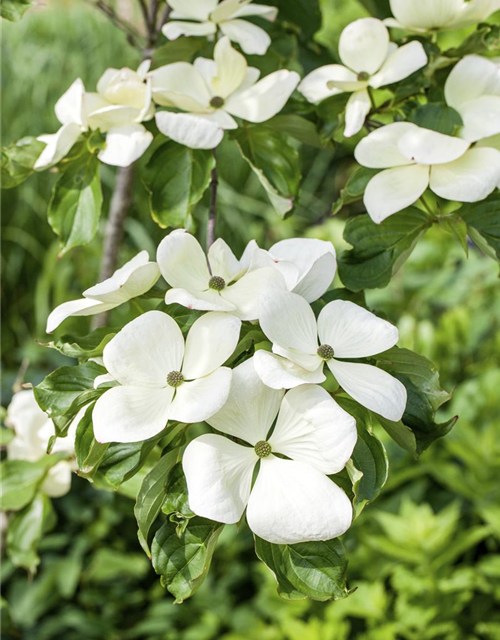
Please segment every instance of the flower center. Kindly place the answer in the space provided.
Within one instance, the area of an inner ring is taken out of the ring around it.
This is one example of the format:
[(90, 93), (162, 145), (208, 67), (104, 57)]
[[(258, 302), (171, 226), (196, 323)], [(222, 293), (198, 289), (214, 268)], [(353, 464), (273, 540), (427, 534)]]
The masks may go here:
[(268, 442), (264, 441), (260, 441), (255, 445), (254, 449), (256, 453), (259, 458), (263, 458), (268, 457), (271, 453), (272, 449), (270, 444)]
[(212, 276), (209, 281), (208, 285), (210, 289), (212, 289), (216, 291), (221, 291), (225, 288), (226, 284), (225, 280), (222, 277), (218, 276)]
[(358, 73), (357, 80), (361, 82), (365, 82), (369, 80), (370, 76), (370, 74), (369, 73), (365, 71), (361, 71), (359, 74)]
[(210, 101), (210, 106), (211, 106), (217, 109), (217, 108), (221, 108), (224, 104), (224, 100), (222, 97), (218, 96), (214, 96)]
[(182, 373), (178, 371), (171, 371), (167, 376), (167, 384), (172, 387), (176, 388), (181, 385), (184, 381), (184, 377)]
[(331, 346), (327, 344), (324, 344), (319, 347), (317, 351), (317, 355), (325, 361), (331, 360), (334, 356), (334, 350)]

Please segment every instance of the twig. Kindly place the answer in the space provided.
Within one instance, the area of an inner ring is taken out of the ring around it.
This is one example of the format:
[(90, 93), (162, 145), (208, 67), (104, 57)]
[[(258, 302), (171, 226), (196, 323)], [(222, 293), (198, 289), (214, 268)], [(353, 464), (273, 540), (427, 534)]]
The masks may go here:
[(111, 7), (102, 0), (86, 0), (91, 4), (98, 9), (103, 12), (114, 25), (125, 33), (130, 44), (137, 48), (142, 49), (140, 42), (142, 38), (141, 34), (129, 23), (125, 20)]
[[(108, 219), (106, 224), (103, 253), (100, 275), (100, 281), (108, 279), (114, 272), (116, 268), (119, 248), (123, 234), (124, 221), (131, 205), (133, 197), (134, 166), (133, 164), (127, 167), (123, 167), (118, 170), (116, 179), (116, 183), (111, 202)], [(105, 326), (107, 321), (107, 312), (94, 316), (92, 324), (93, 329), (100, 327)]]
[(157, 33), (159, 33), (164, 25), (168, 22), (172, 9), (168, 4), (166, 8), (165, 8), (160, 20), (157, 31)]
[(217, 209), (217, 200), (218, 176), (216, 162), (216, 151), (214, 147), (213, 152), (214, 161), (215, 163), (211, 173), (211, 178), (210, 189), (211, 193), (208, 219), (207, 226), (207, 232), (206, 245), (207, 251), (215, 241), (215, 232)]
[(16, 393), (22, 389), (22, 387), (27, 369), (28, 369), (30, 362), (29, 358), (25, 357), (22, 361), (15, 380), (12, 388), (14, 393)]

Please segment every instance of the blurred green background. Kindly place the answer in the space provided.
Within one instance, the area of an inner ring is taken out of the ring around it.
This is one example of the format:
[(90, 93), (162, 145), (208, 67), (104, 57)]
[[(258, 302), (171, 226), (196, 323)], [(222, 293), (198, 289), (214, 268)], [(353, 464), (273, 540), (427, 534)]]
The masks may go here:
[[(5, 606), (2, 617), (3, 637), (31, 640), (435, 640), (500, 640), (500, 422), (498, 406), (500, 383), (500, 295), (497, 265), (471, 248), (468, 260), (451, 236), (436, 228), (429, 232), (388, 288), (367, 293), (369, 305), (400, 326), (401, 344), (431, 358), (441, 372), (443, 387), (456, 393), (439, 417), (461, 416), (452, 434), (434, 444), (417, 462), (385, 437), (391, 466), (388, 484), (375, 504), (369, 506), (344, 538), (350, 559), (349, 584), (358, 589), (349, 599), (331, 604), (282, 602), (276, 594), (274, 578), (254, 557), (250, 533), (227, 527), (219, 544), (208, 579), (192, 599), (177, 607), (160, 585), (138, 543), (131, 501), (124, 496), (94, 490), (88, 482), (75, 478), (71, 494), (53, 502), (59, 517), (57, 528), (43, 539), (40, 571), (31, 581), (4, 558), (1, 569)], [(89, 245), (58, 259), (58, 243), (45, 218), (54, 175), (35, 175), (17, 189), (2, 192), (2, 315), (3, 405), (7, 404), (21, 366), (27, 367), (24, 380), (35, 383), (66, 358), (37, 344), (48, 340), (43, 330), (48, 312), (59, 303), (77, 297), (98, 278), (102, 233)], [(3, 24), (3, 145), (22, 137), (56, 131), (53, 103), (79, 75), (91, 91), (103, 70), (110, 66), (135, 66), (139, 59), (118, 30), (81, 0), (52, 3), (29, 12), (19, 24)], [(223, 163), (218, 230), (238, 252), (252, 236), (266, 247), (278, 239), (300, 234), (332, 240), (338, 251), (343, 250), (342, 232), (346, 217), (332, 218), (328, 214), (350, 167), (352, 147), (320, 150), (305, 147), (303, 167), (304, 188), (296, 214), (284, 223), (278, 219), (249, 168), (232, 156), (229, 146), (221, 148)], [(163, 233), (150, 219), (145, 190), (137, 183), (133, 210), (127, 221), (120, 264), (141, 249), (148, 249), (152, 258)], [(356, 0), (323, 0), (324, 27), (316, 39), (334, 52), (341, 29), (351, 20), (368, 14)], [(101, 167), (107, 208), (116, 173), (112, 167)], [(70, 319), (62, 331), (87, 332), (87, 319)], [(112, 312), (117, 322), (126, 320), (132, 312), (126, 305)], [(206, 215), (206, 201), (195, 212), (200, 224)]]

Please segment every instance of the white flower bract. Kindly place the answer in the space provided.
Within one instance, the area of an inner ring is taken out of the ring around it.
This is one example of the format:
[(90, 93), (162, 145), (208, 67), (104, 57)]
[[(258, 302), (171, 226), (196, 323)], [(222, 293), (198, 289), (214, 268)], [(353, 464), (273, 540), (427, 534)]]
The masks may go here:
[(364, 203), (371, 218), (377, 223), (415, 203), (429, 187), (437, 195), (447, 200), (462, 202), (477, 202), (483, 200), (494, 190), (500, 179), (500, 153), (492, 148), (470, 148), (470, 143), (463, 139), (446, 135), (408, 123), (399, 122), (381, 127), (359, 142), (355, 150), (355, 158), (363, 166), (376, 169), (384, 169), (370, 180), (365, 190)]
[(421, 43), (415, 41), (399, 47), (389, 41), (389, 33), (383, 22), (374, 18), (362, 18), (348, 25), (342, 32), (339, 43), (339, 54), (343, 65), (333, 64), (320, 67), (306, 76), (297, 88), (311, 103), (317, 103), (328, 97), (346, 92), (352, 93), (346, 108), (346, 124), (344, 133), (345, 137), (351, 137), (360, 131), (371, 108), (371, 103), (368, 88), (379, 88), (402, 80), (427, 64), (428, 58)]
[(161, 311), (149, 311), (126, 325), (104, 348), (103, 357), (104, 365), (110, 375), (119, 385), (107, 390), (98, 400), (93, 411), (94, 434), (98, 442), (137, 442), (153, 437), (162, 431), (170, 420), (186, 423), (201, 422), (213, 415), (223, 406), (228, 396), (232, 373), (231, 369), (221, 366), (232, 354), (238, 343), (241, 321), (234, 316), (218, 313), (207, 313), (194, 322), (185, 341), (177, 322)]
[(133, 298), (141, 295), (150, 290), (160, 277), (159, 266), (154, 262), (150, 262), (148, 254), (144, 249), (106, 280), (97, 284), (83, 292), (83, 298), (66, 302), (55, 308), (48, 317), (46, 329), (47, 333), (51, 333), (66, 319), (71, 316), (85, 316), (98, 314), (112, 309)]
[[(247, 447), (236, 443), (221, 435), (210, 434), (198, 437), (189, 444), (183, 455), (183, 468), (186, 476), (190, 508), (197, 514), (224, 523), (237, 523), (246, 509), (248, 525), (256, 535), (274, 544), (289, 544), (318, 540), (329, 540), (342, 534), (349, 528), (352, 518), (352, 507), (346, 495), (326, 474), (333, 474), (342, 470), (351, 456), (357, 437), (355, 420), (335, 403), (327, 392), (319, 386), (307, 385), (286, 393), (266, 387), (257, 376), (251, 358), (234, 369), (231, 389), (226, 405), (207, 422), (222, 434), (234, 436), (251, 445)], [(260, 459), (260, 468), (253, 488), (252, 475)], [(283, 459), (273, 454), (282, 454), (290, 459)], [(270, 432), (276, 419), (274, 430)]]
[(216, 147), (221, 141), (225, 131), (239, 127), (233, 116), (255, 123), (261, 123), (271, 118), (281, 110), (295, 89), (300, 79), (296, 72), (283, 69), (272, 73), (259, 81), (260, 72), (256, 68), (248, 67), (246, 59), (232, 47), (229, 38), (225, 37), (217, 42), (214, 51), (214, 60), (199, 58), (192, 64), (180, 61), (151, 71), (153, 98), (158, 105), (175, 108), (187, 113), (176, 113), (169, 111), (161, 111), (156, 113), (156, 122), (159, 129), (164, 135), (179, 143), (192, 148), (210, 149)]
[(278, 11), (276, 7), (252, 3), (252, 0), (204, 0), (169, 0), (168, 4), (172, 7), (171, 19), (162, 29), (163, 34), (170, 40), (174, 40), (181, 36), (215, 36), (218, 30), (232, 41), (237, 43), (246, 54), (264, 55), (272, 42), (265, 30), (241, 18), (250, 17), (259, 17), (272, 22), (276, 19)]
[(400, 420), (406, 407), (407, 395), (404, 385), (384, 370), (371, 365), (346, 360), (369, 357), (387, 350), (396, 344), (399, 336), (397, 328), (352, 302), (340, 300), (331, 301), (320, 311), (317, 321), (310, 305), (301, 297), (293, 293), (276, 291), (271, 295), (262, 295), (260, 321), (262, 330), (273, 344), (273, 353), (262, 350), (257, 351), (254, 357), (256, 371), (265, 384), (275, 389), (292, 388), (308, 383), (320, 384), (326, 380), (323, 370), (325, 363), (344, 391), (362, 405), (392, 421)]
[(285, 290), (285, 282), (280, 273), (272, 267), (249, 270), (252, 254), (256, 245), (252, 242), (247, 247), (239, 262), (223, 239), (218, 239), (208, 250), (208, 260), (198, 241), (183, 229), (171, 232), (159, 245), (157, 259), (163, 277), (172, 288), (166, 292), (165, 300), (166, 304), (177, 303), (192, 309), (229, 312), (244, 320), (256, 320), (259, 316), (259, 302), (261, 293), (270, 290)]

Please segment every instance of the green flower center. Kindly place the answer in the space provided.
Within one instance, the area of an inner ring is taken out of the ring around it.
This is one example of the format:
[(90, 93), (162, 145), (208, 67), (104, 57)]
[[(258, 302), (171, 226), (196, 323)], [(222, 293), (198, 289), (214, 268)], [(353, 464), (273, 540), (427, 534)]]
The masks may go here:
[(216, 291), (221, 291), (225, 288), (226, 284), (225, 280), (222, 277), (218, 276), (212, 276), (209, 281), (208, 285), (210, 289), (212, 289)]
[(224, 100), (222, 97), (218, 96), (214, 96), (210, 101), (210, 106), (211, 106), (217, 109), (217, 108), (221, 108), (224, 104)]
[(369, 80), (370, 76), (370, 74), (369, 73), (365, 71), (361, 71), (359, 74), (358, 73), (357, 80), (361, 82), (365, 82)]
[(271, 454), (272, 450), (271, 446), (268, 442), (264, 441), (258, 441), (254, 448), (256, 453), (259, 458), (263, 458), (267, 457)]
[(327, 361), (333, 359), (334, 355), (334, 350), (331, 346), (327, 344), (324, 344), (319, 347), (317, 351), (317, 355), (325, 361)]
[(172, 387), (176, 388), (180, 386), (184, 381), (184, 377), (182, 373), (178, 371), (171, 371), (167, 376), (167, 384)]

